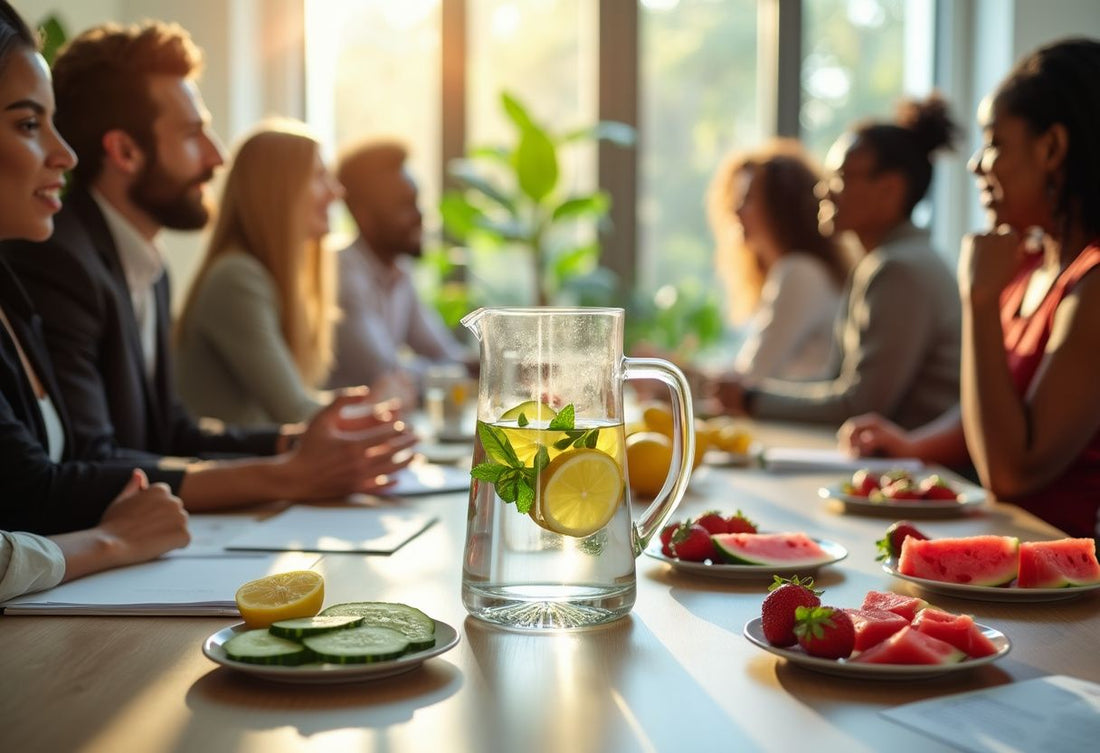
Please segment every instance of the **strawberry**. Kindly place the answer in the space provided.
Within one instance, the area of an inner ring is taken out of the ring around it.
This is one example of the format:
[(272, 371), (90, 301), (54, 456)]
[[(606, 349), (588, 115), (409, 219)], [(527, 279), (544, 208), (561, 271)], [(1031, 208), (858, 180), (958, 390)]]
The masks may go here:
[(773, 646), (785, 647), (794, 645), (797, 641), (794, 631), (796, 609), (800, 607), (811, 607), (820, 605), (820, 591), (815, 591), (813, 577), (800, 580), (797, 575), (788, 580), (774, 575), (774, 580), (762, 604), (762, 628), (765, 639)]
[(896, 469), (885, 472), (881, 475), (878, 481), (878, 485), (881, 490), (893, 483), (899, 481), (912, 481), (912, 476), (909, 471), (902, 469)]
[(881, 493), (885, 498), (897, 500), (918, 500), (923, 498), (923, 493), (915, 483), (909, 477), (898, 479), (881, 488)]
[(726, 519), (726, 531), (729, 533), (758, 533), (758, 528), (756, 523), (743, 514), (742, 510), (738, 510), (734, 515), (730, 516)]
[(718, 556), (709, 531), (700, 525), (692, 523), (684, 523), (674, 533), (671, 540), (671, 547), (675, 555), (682, 560), (700, 562), (709, 559), (715, 560)]
[(912, 537), (919, 540), (924, 540), (930, 538), (919, 530), (911, 523), (907, 521), (898, 521), (891, 525), (887, 530), (883, 538), (877, 541), (876, 545), (880, 552), (877, 561), (896, 558), (900, 555), (902, 544), (906, 537)]
[(848, 493), (854, 496), (860, 496), (865, 497), (870, 495), (874, 491), (880, 489), (879, 477), (875, 475), (868, 469), (860, 469), (855, 472), (850, 483), (846, 488)]
[(919, 487), (923, 499), (932, 500), (955, 500), (959, 497), (957, 491), (952, 487), (939, 475), (932, 475), (924, 479), (920, 482)]
[(706, 529), (710, 534), (721, 534), (729, 532), (726, 519), (717, 512), (712, 510), (701, 514), (692, 521), (695, 525), (699, 525)]
[(850, 616), (841, 609), (827, 606), (799, 606), (795, 611), (796, 621), (794, 631), (799, 644), (807, 654), (820, 658), (835, 659), (849, 658), (854, 648), (855, 640), (855, 630)]
[(664, 555), (668, 557), (674, 557), (676, 556), (671, 547), (671, 540), (675, 532), (682, 524), (678, 522), (674, 522), (665, 526), (661, 531), (659, 535), (662, 546), (661, 550)]

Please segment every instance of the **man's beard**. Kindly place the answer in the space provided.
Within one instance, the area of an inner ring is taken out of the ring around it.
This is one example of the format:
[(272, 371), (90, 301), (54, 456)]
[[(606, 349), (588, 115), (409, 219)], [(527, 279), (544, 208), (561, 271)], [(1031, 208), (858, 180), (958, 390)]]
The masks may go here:
[(194, 179), (182, 182), (167, 174), (156, 161), (146, 165), (130, 187), (128, 193), (130, 200), (162, 226), (176, 230), (195, 230), (205, 228), (212, 212), (205, 202), (205, 194), (201, 191), (196, 199), (188, 193), (195, 186), (200, 186), (213, 178), (213, 171), (209, 170)]

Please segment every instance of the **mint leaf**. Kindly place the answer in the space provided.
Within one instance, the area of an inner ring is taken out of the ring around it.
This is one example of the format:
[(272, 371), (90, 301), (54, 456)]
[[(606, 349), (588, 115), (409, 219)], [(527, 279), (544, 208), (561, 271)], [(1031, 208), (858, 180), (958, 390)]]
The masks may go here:
[(521, 513), (528, 513), (531, 509), (535, 500), (535, 493), (531, 486), (525, 483), (521, 483), (517, 488), (518, 494), (516, 502), (517, 510)]
[[(597, 445), (599, 437), (599, 429), (592, 429), (585, 433), (585, 436), (583, 440), (584, 447), (591, 449), (594, 449)], [(577, 443), (580, 444), (580, 439)]]
[(560, 439), (553, 444), (554, 449), (563, 450), (568, 449), (573, 443), (575, 440), (571, 437), (567, 436), (561, 439)]
[(550, 460), (547, 449), (540, 444), (538, 450), (534, 458), (533, 462), (536, 473), (540, 472), (549, 464)]
[(495, 484), (499, 479), (502, 473), (507, 470), (506, 466), (488, 462), (476, 465), (472, 468), (470, 474), (472, 478), (489, 482)]
[(516, 502), (518, 494), (518, 488), (521, 482), (521, 471), (518, 469), (506, 469), (501, 475), (495, 485), (497, 495), (505, 502)]
[(573, 404), (568, 404), (558, 411), (557, 415), (550, 422), (548, 426), (548, 430), (573, 430), (575, 422), (575, 410)]
[(497, 462), (510, 467), (523, 467), (503, 431), (496, 427), (478, 422), (478, 436), (487, 455)]
[(518, 417), (517, 422), (517, 426), (524, 427), (528, 426), (529, 422), (524, 412), (521, 412)]

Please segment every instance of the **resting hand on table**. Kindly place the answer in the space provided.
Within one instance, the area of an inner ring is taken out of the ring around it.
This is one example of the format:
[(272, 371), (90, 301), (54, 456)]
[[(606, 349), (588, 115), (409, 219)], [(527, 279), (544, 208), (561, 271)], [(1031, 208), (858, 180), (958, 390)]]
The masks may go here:
[(746, 386), (740, 376), (724, 375), (713, 379), (708, 390), (712, 400), (717, 402), (721, 407), (722, 412), (734, 415), (746, 415), (747, 411), (744, 402)]
[(129, 482), (105, 510), (97, 528), (106, 535), (110, 545), (113, 564), (120, 565), (131, 564), (152, 559), (170, 550), (187, 546), (191, 539), (187, 527), (188, 516), (180, 499), (172, 494), (168, 486), (160, 483), (149, 486), (145, 474), (136, 468)]
[(839, 446), (842, 450), (855, 457), (877, 456), (896, 457), (911, 457), (915, 455), (914, 447), (908, 432), (876, 413), (868, 413), (850, 419), (841, 426), (837, 433)]
[(412, 458), (413, 452), (402, 452), (416, 444), (416, 437), (399, 418), (392, 404), (372, 404), (365, 390), (340, 394), (330, 405), (318, 412), (301, 433), (296, 436), (296, 444), (287, 454), (284, 468), (287, 474), (285, 496), (291, 499), (312, 499), (338, 497), (354, 493), (368, 493), (385, 488), (393, 483), (387, 476), (406, 466)]

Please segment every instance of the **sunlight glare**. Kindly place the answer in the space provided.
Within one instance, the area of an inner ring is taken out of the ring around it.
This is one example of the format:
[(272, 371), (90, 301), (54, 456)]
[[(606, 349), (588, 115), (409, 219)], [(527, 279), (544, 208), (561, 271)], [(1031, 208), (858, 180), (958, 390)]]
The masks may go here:
[(506, 3), (501, 5), (494, 10), (492, 15), (491, 26), (493, 35), (498, 38), (508, 38), (515, 34), (520, 25), (521, 19), (520, 11), (515, 3)]

